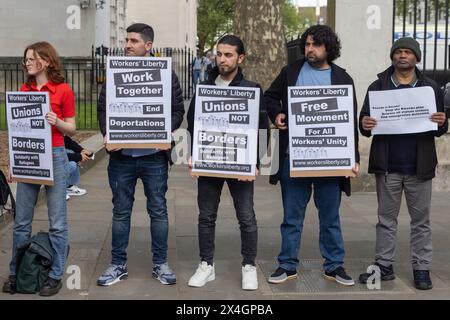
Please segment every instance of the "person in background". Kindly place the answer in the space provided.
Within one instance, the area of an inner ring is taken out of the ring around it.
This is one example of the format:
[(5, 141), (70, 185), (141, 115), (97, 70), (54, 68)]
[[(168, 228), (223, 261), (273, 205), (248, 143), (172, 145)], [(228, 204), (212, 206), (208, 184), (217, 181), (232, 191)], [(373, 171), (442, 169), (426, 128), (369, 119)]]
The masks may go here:
[(69, 162), (69, 177), (67, 183), (66, 196), (66, 200), (70, 200), (70, 196), (81, 196), (86, 194), (87, 192), (85, 189), (79, 188), (80, 180), (80, 164), (84, 163), (89, 160), (90, 160), (93, 154), (89, 151), (84, 149), (83, 147), (73, 140), (68, 136), (64, 136), (64, 142)]

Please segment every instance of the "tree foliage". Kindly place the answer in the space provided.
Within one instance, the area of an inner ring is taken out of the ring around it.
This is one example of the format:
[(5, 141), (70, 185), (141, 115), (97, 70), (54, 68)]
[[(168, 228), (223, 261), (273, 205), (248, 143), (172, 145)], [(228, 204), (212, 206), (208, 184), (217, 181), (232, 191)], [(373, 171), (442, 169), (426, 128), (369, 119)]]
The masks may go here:
[(212, 48), (219, 38), (223, 35), (232, 31), (234, 27), (235, 0), (198, 0), (197, 17), (197, 25), (198, 47), (200, 52), (204, 53)]
[[(234, 21), (236, 4), (236, 0), (198, 0), (197, 19), (198, 47), (201, 53), (205, 53), (213, 48), (218, 39), (225, 34), (231, 32), (235, 29)], [(283, 32), (286, 39), (296, 38), (300, 35), (311, 25), (316, 24), (315, 8), (311, 7), (303, 8), (299, 9), (294, 5), (292, 0), (281, 0), (281, 7), (283, 26)]]
[(293, 4), (292, 0), (283, 0), (282, 7), (283, 25), (283, 29), (286, 39), (296, 38), (300, 36), (308, 27), (316, 23), (315, 8), (311, 7), (299, 8)]

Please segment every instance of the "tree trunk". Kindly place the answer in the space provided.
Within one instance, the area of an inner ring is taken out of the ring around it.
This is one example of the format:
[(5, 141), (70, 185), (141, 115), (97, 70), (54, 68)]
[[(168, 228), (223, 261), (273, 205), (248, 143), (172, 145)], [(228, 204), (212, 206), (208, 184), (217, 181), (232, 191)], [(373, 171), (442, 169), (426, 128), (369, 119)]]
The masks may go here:
[(246, 62), (243, 64), (244, 74), (247, 79), (257, 82), (262, 86), (264, 90), (268, 88), (276, 76), (287, 61), (287, 50), (283, 31), (281, 7), (282, 0), (236, 0), (235, 23), (235, 34), (243, 40), (247, 56)]

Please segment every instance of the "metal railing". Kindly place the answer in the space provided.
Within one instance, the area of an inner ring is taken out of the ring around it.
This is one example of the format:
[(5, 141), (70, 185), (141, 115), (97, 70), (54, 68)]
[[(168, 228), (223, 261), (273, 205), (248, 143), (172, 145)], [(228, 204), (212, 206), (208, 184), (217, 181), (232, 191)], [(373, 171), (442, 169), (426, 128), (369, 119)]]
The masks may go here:
[[(192, 63), (194, 59), (193, 51), (186, 47), (184, 48), (153, 48), (151, 52), (153, 56), (158, 57), (172, 57), (172, 66), (173, 70), (178, 76), (183, 93), (183, 97), (185, 100), (191, 98), (193, 94), (192, 69)], [(112, 56), (124, 56), (125, 52), (124, 48), (111, 48), (108, 50), (101, 49), (97, 51), (104, 53), (100, 56), (102, 60), (106, 60), (106, 56), (109, 54)]]
[(426, 75), (432, 78), (441, 86), (443, 86), (450, 81), (450, 53), (449, 14), (450, 0), (394, 0), (393, 13), (393, 30), (392, 41), (405, 36), (411, 37), (415, 39), (420, 43), (422, 52), (422, 60), (419, 65)]
[[(66, 80), (74, 92), (76, 105), (76, 119), (77, 129), (98, 129), (97, 112), (97, 102), (101, 87), (106, 80), (106, 57), (110, 51), (111, 55), (120, 56), (125, 54), (122, 48), (116, 48), (108, 49), (103, 47), (96, 50), (92, 49), (92, 57), (84, 59), (67, 58), (63, 59), (64, 72)], [(183, 99), (190, 99), (193, 95), (192, 72), (192, 63), (194, 56), (192, 51), (186, 48), (166, 48), (162, 49), (154, 49), (152, 52), (155, 56), (172, 58), (172, 66), (178, 77), (183, 91)], [(25, 80), (25, 74), (21, 62), (21, 58), (10, 58), (3, 62), (0, 61), (0, 130), (6, 130), (6, 120), (5, 93), (8, 91), (18, 91)]]

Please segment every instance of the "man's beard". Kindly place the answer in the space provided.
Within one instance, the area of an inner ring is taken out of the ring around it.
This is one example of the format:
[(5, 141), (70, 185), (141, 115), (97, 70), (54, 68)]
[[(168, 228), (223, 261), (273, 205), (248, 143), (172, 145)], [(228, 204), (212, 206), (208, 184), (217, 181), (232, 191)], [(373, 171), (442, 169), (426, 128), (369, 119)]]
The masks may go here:
[(223, 69), (225, 68), (219, 67), (219, 71), (220, 75), (225, 76), (227, 76), (233, 73), (238, 67), (237, 66), (232, 69), (230, 68), (227, 70)]
[(307, 57), (307, 61), (308, 61), (310, 65), (319, 67), (323, 65), (327, 60), (323, 58), (322, 59), (318, 59), (318, 58), (314, 56), (315, 57), (309, 58), (311, 57)]

